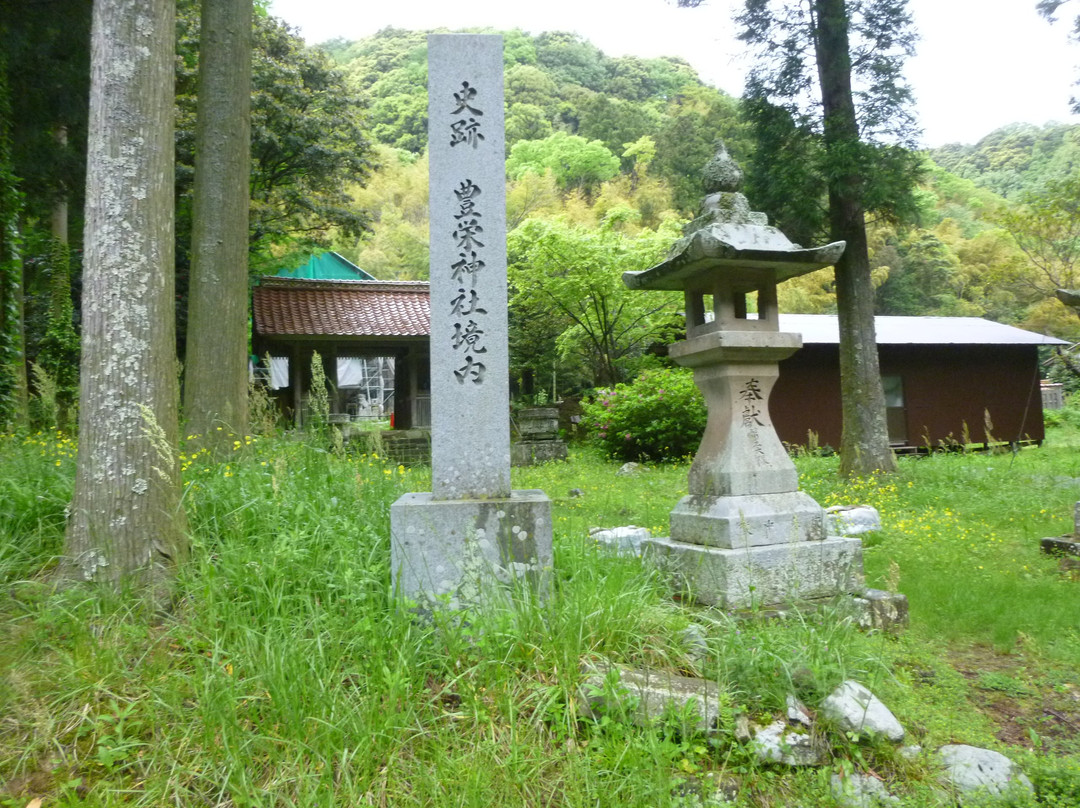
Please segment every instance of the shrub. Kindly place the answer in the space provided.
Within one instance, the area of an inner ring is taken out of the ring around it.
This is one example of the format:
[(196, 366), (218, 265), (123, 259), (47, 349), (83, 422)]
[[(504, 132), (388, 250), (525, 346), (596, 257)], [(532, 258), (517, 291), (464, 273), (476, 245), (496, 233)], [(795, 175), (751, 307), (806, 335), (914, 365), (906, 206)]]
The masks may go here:
[(684, 458), (697, 450), (706, 423), (706, 409), (703, 397), (695, 385), (690, 371), (682, 369), (645, 370), (630, 384), (618, 384), (615, 388), (598, 390), (592, 400), (583, 402), (582, 406), (591, 441), (599, 445), (610, 455), (625, 460), (672, 460)]

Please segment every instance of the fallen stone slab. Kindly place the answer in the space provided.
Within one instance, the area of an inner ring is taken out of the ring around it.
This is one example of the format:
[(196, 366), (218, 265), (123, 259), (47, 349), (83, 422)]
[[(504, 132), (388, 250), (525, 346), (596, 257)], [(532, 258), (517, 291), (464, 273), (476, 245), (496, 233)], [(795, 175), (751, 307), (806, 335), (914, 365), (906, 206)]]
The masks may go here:
[(847, 680), (825, 699), (821, 706), (820, 715), (833, 723), (845, 732), (852, 732), (873, 737), (883, 737), (895, 743), (901, 742), (905, 734), (903, 727), (888, 708), (864, 686), (852, 680)]
[(1042, 552), (1048, 554), (1058, 556), (1073, 556), (1080, 557), (1080, 540), (1072, 536), (1068, 536), (1057, 538), (1043, 538), (1040, 543)]
[(757, 728), (750, 745), (758, 759), (764, 762), (773, 762), (791, 766), (818, 766), (824, 762), (824, 750), (819, 742), (803, 728), (790, 728), (785, 720), (778, 720), (763, 728)]
[(1022, 789), (1034, 793), (1034, 786), (1014, 762), (1004, 755), (994, 751), (967, 745), (944, 745), (937, 752), (945, 768), (943, 780), (962, 794), (974, 794), (981, 791), (992, 796), (1005, 795), (1011, 788)]
[(833, 774), (830, 779), (831, 791), (838, 804), (846, 808), (877, 808), (899, 803), (899, 799), (890, 793), (882, 782), (876, 778), (868, 775), (857, 773), (853, 773), (847, 776)]
[(829, 535), (854, 536), (881, 530), (882, 526), (879, 512), (874, 507), (866, 505), (837, 505), (825, 509), (826, 519)]
[(585, 662), (582, 667), (585, 675), (579, 688), (579, 701), (585, 713), (593, 717), (603, 712), (624, 711), (635, 726), (650, 727), (663, 717), (678, 716), (687, 722), (686, 730), (707, 734), (716, 734), (721, 726), (720, 708), (721, 690), (715, 681), (683, 676), (665, 670), (638, 668), (601, 662)]

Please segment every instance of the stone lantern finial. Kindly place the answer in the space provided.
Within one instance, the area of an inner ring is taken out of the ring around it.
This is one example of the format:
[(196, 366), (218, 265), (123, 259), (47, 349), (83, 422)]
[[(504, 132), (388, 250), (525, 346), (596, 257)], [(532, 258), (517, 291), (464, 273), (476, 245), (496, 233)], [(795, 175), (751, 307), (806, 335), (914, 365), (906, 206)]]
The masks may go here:
[(717, 150), (715, 155), (707, 162), (703, 169), (703, 181), (706, 194), (713, 194), (719, 192), (738, 192), (743, 178), (742, 171), (728, 153), (722, 141), (716, 141)]

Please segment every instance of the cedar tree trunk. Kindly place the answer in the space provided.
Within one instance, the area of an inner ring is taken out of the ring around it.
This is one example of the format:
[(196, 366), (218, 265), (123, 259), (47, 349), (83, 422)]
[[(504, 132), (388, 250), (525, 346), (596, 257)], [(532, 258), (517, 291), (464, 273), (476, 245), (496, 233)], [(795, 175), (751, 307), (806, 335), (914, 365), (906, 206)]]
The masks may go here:
[(841, 447), (841, 474), (863, 476), (876, 470), (895, 471), (896, 465), (889, 445), (873, 315), (874, 293), (870, 271), (862, 194), (862, 178), (859, 174), (859, 133), (852, 93), (847, 14), (844, 0), (813, 0), (817, 19), (815, 47), (824, 114), (824, 140), (830, 168), (828, 188), (831, 237), (847, 241), (847, 246), (835, 269), (838, 316), (843, 428)]
[(95, 0), (93, 12), (85, 235), (80, 430), (76, 480), (60, 574), (67, 579), (154, 586), (165, 583), (187, 552), (186, 527), (180, 507), (180, 483), (176, 456), (177, 400), (173, 286), (174, 272), (174, 0)]
[(202, 0), (193, 213), (192, 258), (184, 396), (186, 432), (206, 436), (207, 443), (221, 445), (234, 434), (245, 434), (248, 427), (247, 398), (248, 376), (248, 222), (249, 208), (252, 0)]

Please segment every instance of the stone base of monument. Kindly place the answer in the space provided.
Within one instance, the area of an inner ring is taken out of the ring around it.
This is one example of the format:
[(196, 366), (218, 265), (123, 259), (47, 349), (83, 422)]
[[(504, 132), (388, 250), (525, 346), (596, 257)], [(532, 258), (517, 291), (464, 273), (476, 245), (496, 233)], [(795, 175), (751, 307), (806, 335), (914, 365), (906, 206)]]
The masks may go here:
[(567, 457), (567, 446), (564, 442), (556, 440), (546, 440), (542, 441), (522, 441), (511, 445), (511, 465), (515, 467), (530, 466), (555, 461), (565, 461)]
[(540, 490), (513, 491), (509, 499), (465, 500), (436, 500), (430, 492), (405, 494), (391, 505), (391, 553), (393, 584), (397, 595), (426, 608), (442, 606), (455, 609), (503, 603), (511, 596), (544, 596), (549, 588), (553, 562), (551, 500)]
[(642, 543), (643, 551), (661, 564), (670, 576), (672, 587), (683, 596), (701, 604), (733, 609), (771, 606), (831, 597), (841, 594), (859, 592), (863, 586), (862, 545), (859, 539), (832, 536), (818, 541), (803, 541), (733, 549), (704, 546), (663, 537)]
[(804, 492), (793, 491), (784, 493), (715, 497), (685, 496), (670, 513), (670, 537), (676, 541), (729, 549), (822, 540), (826, 537), (824, 511), (814, 499)]

